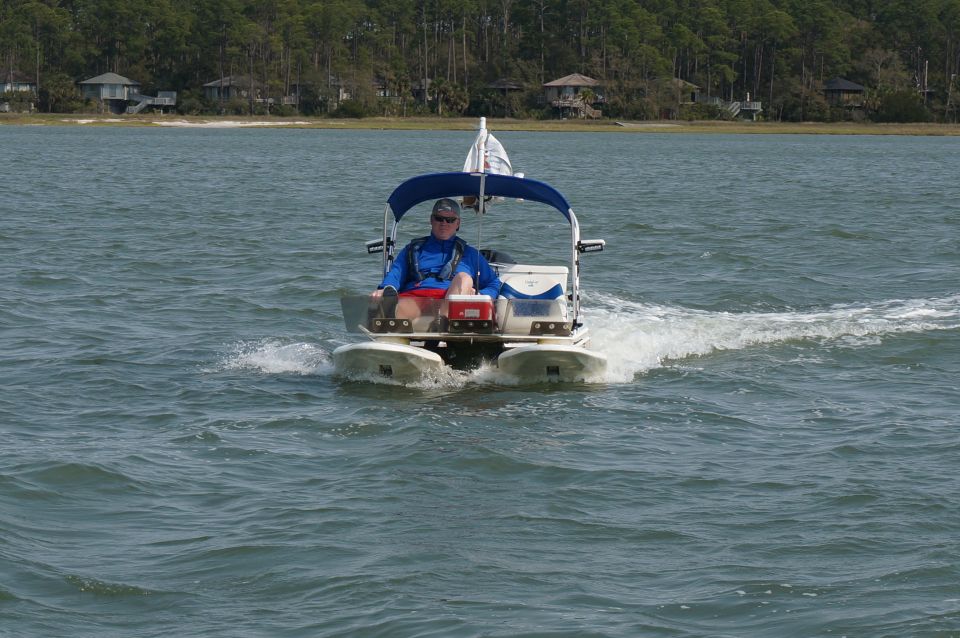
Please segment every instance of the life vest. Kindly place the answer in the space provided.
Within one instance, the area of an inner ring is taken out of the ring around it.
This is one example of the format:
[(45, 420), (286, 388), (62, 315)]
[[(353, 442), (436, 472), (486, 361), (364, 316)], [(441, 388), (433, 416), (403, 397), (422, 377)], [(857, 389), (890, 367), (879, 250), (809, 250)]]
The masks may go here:
[(418, 284), (428, 277), (433, 277), (441, 281), (452, 279), (458, 265), (462, 258), (467, 246), (466, 242), (458, 237), (454, 237), (454, 246), (451, 258), (439, 271), (424, 272), (420, 270), (418, 258), (420, 251), (425, 243), (429, 240), (431, 236), (425, 236), (411, 241), (407, 248), (407, 259), (408, 271)]

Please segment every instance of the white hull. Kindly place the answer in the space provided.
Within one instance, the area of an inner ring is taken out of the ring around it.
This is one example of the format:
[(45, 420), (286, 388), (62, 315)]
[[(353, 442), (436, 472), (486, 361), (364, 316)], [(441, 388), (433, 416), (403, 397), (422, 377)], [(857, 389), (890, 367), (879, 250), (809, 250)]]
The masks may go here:
[[(511, 348), (501, 353), (495, 361), (499, 371), (523, 382), (561, 381), (566, 382), (595, 381), (603, 377), (607, 362), (605, 355), (588, 350), (581, 345), (555, 344), (530, 344)], [(337, 374), (367, 378), (384, 378), (403, 383), (415, 382), (436, 375), (447, 366), (441, 356), (431, 350), (404, 344), (373, 341), (340, 346), (333, 353), (333, 360)]]
[(364, 342), (341, 346), (332, 352), (336, 372), (345, 375), (378, 376), (402, 382), (416, 381), (443, 369), (444, 363), (440, 356), (429, 350), (402, 344), (377, 342)]
[(552, 380), (573, 382), (595, 380), (601, 376), (605, 370), (607, 361), (604, 355), (587, 350), (583, 347), (570, 345), (530, 344), (507, 350), (498, 357), (497, 364), (500, 371), (524, 381), (535, 381)]

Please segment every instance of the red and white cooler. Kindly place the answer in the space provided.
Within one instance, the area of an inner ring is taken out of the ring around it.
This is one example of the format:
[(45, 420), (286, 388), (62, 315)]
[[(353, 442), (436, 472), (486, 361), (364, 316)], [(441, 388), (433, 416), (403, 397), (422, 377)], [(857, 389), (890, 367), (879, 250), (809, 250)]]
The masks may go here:
[(494, 313), (494, 306), (492, 298), (487, 295), (450, 295), (445, 298), (449, 303), (448, 316), (451, 321), (456, 320), (470, 320), (489, 321), (493, 319)]

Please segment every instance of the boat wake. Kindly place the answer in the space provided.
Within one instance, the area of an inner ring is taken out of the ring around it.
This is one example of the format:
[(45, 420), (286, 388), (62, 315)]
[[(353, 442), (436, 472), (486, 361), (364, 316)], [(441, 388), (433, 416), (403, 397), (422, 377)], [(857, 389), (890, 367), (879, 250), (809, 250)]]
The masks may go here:
[[(335, 371), (330, 352), (315, 344), (302, 342), (286, 343), (274, 338), (267, 338), (262, 340), (240, 342), (223, 358), (218, 366), (207, 372), (242, 371), (273, 375), (302, 375), (333, 376)], [(352, 381), (367, 382), (389, 385), (403, 385), (408, 387), (433, 388), (439, 387), (450, 388), (461, 387), (474, 378), (490, 382), (491, 370), (496, 371), (495, 367), (485, 366), (477, 371), (462, 372), (446, 367), (415, 383), (404, 384), (382, 376), (369, 374), (355, 374), (343, 377)]]
[(960, 328), (960, 295), (929, 299), (891, 300), (870, 304), (832, 306), (824, 311), (751, 313), (716, 312), (633, 302), (612, 296), (595, 293), (587, 297), (584, 304), (592, 335), (591, 347), (608, 356), (607, 383), (624, 383), (632, 381), (636, 375), (663, 366), (665, 362), (722, 351), (801, 340), (842, 341), (844, 345), (855, 346), (875, 345), (885, 335), (955, 329)]
[[(687, 358), (704, 356), (716, 352), (805, 340), (833, 342), (846, 347), (863, 347), (877, 344), (886, 335), (960, 329), (960, 295), (929, 299), (891, 300), (870, 304), (837, 305), (822, 311), (746, 313), (719, 312), (635, 302), (608, 295), (594, 293), (586, 297), (584, 305), (592, 336), (591, 348), (608, 356), (608, 366), (603, 378), (590, 381), (602, 383), (630, 383), (639, 375)], [(334, 372), (330, 353), (317, 344), (264, 339), (259, 341), (238, 343), (223, 359), (218, 369), (276, 374), (332, 376)], [(414, 387), (460, 387), (472, 384), (516, 385), (519, 381), (503, 374), (494, 365), (485, 365), (478, 369), (467, 372), (445, 369), (443, 374), (420, 381)], [(389, 379), (372, 377), (349, 377), (357, 381), (397, 384)]]
[(261, 372), (267, 374), (298, 374), (302, 375), (327, 374), (332, 371), (332, 364), (328, 353), (318, 346), (308, 343), (284, 343), (275, 339), (266, 339), (258, 341), (238, 343), (233, 351), (225, 356), (219, 367), (221, 370)]

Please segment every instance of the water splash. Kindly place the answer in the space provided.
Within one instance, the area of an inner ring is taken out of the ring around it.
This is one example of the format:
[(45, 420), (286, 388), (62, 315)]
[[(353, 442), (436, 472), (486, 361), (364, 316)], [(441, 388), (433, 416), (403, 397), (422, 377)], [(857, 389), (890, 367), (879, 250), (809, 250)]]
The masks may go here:
[(269, 374), (279, 374), (290, 373), (306, 375), (329, 373), (333, 369), (327, 353), (316, 345), (305, 343), (283, 343), (273, 338), (254, 342), (243, 342), (237, 345), (235, 351), (226, 357), (222, 364), (222, 370), (251, 370)]
[(861, 338), (860, 347), (876, 344), (879, 337), (892, 334), (954, 329), (960, 327), (960, 295), (931, 299), (891, 300), (870, 304), (838, 305), (819, 312), (736, 313), (703, 311), (694, 309), (633, 302), (612, 296), (593, 294), (586, 309), (586, 318), (592, 334), (592, 347), (608, 356), (607, 383), (631, 382), (635, 375), (662, 366), (664, 361), (709, 354), (716, 351), (741, 349), (752, 346), (810, 339), (833, 340)]
[[(597, 383), (631, 383), (637, 375), (663, 366), (669, 361), (724, 351), (799, 340), (825, 340), (844, 347), (868, 347), (878, 345), (885, 335), (955, 329), (960, 328), (960, 295), (929, 299), (891, 300), (870, 304), (837, 305), (823, 311), (744, 313), (720, 312), (637, 302), (597, 293), (588, 298), (584, 313), (592, 335), (591, 348), (608, 356), (608, 369), (602, 378), (588, 380)], [(284, 343), (274, 338), (241, 344), (223, 362), (222, 369), (255, 371), (268, 374), (334, 375), (334, 368), (329, 354), (319, 346), (307, 343)], [(475, 370), (465, 371), (447, 369), (410, 386), (424, 389), (459, 388), (472, 384), (517, 385), (524, 382), (502, 373), (492, 364), (486, 364)], [(395, 385), (399, 382), (377, 375), (353, 375), (349, 380)]]
[[(339, 375), (343, 378), (352, 381), (372, 383), (384, 385), (399, 386), (429, 390), (441, 388), (446, 389), (455, 389), (464, 387), (472, 378), (475, 371), (468, 371), (458, 370), (449, 367), (445, 367), (437, 371), (425, 374), (420, 380), (413, 382), (405, 382), (373, 373), (366, 374), (357, 372)], [(332, 365), (328, 372), (334, 375), (334, 369)]]

